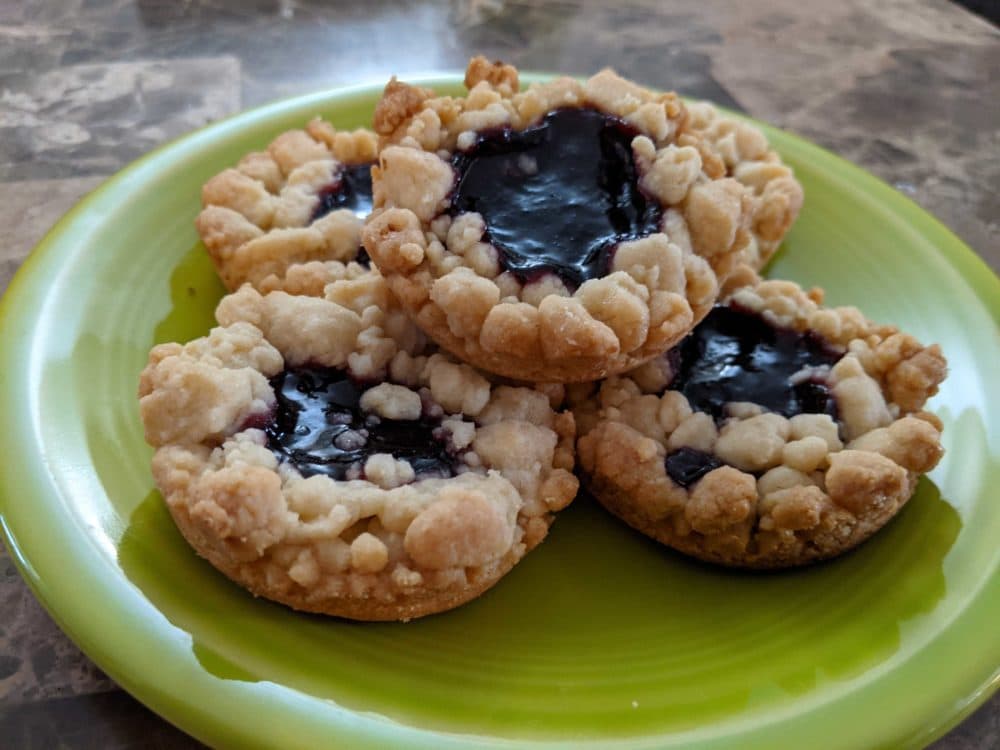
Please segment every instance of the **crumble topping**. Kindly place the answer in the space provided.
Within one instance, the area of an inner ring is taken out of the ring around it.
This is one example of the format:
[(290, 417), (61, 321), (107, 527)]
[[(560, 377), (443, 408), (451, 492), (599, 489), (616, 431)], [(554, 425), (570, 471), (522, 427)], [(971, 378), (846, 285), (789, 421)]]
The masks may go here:
[[(368, 267), (367, 255), (359, 256), (361, 227), (372, 206), (370, 168), (377, 156), (377, 139), (372, 132), (360, 129), (352, 132), (337, 131), (324, 120), (315, 119), (303, 130), (292, 130), (278, 136), (265, 151), (249, 153), (233, 168), (227, 169), (209, 180), (202, 189), (203, 208), (195, 223), (224, 285), (233, 292), (246, 282), (265, 292), (285, 288), (287, 272), (301, 263), (335, 263), (326, 273), (340, 276), (358, 274)], [(302, 289), (300, 279), (288, 280), (288, 291), (295, 293)]]
[(725, 114), (708, 102), (688, 103), (689, 116), (678, 142), (696, 150), (700, 155), (705, 171), (714, 178), (732, 177), (752, 193), (750, 229), (750, 239), (742, 260), (758, 270), (763, 268), (775, 253), (797, 217), (803, 203), (803, 191), (792, 170), (769, 145), (765, 136), (758, 128), (740, 119)]

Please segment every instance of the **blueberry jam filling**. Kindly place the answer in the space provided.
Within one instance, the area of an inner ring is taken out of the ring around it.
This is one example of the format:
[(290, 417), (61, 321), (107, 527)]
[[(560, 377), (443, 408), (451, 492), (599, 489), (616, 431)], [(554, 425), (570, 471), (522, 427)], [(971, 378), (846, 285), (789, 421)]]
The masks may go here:
[(660, 203), (642, 192), (630, 142), (640, 132), (621, 120), (592, 109), (567, 108), (550, 111), (539, 124), (520, 132), (507, 128), (483, 131), (470, 148), (455, 155), (453, 164), (458, 176), (452, 197), (451, 215), (475, 211), (483, 216), (486, 226), (486, 239), (498, 249), (502, 266), (526, 282), (550, 271), (572, 286), (606, 274), (617, 244), (659, 231), (662, 212)]
[(723, 462), (711, 454), (688, 447), (683, 447), (668, 453), (665, 459), (665, 465), (668, 476), (677, 484), (686, 488), (698, 481), (703, 476), (713, 470), (722, 466)]
[(418, 420), (391, 420), (361, 411), (359, 401), (367, 387), (354, 381), (342, 370), (318, 367), (302, 367), (283, 371), (269, 380), (277, 398), (275, 414), (264, 428), (270, 450), (282, 461), (290, 462), (305, 476), (324, 474), (336, 480), (363, 478), (363, 466), (369, 455), (386, 453), (409, 462), (418, 478), (453, 476), (460, 458), (449, 447), (447, 436), (440, 426), (440, 420), (423, 417)]
[(373, 195), (371, 175), (371, 163), (354, 165), (344, 165), (332, 183), (322, 188), (318, 193), (319, 202), (310, 220), (314, 221), (336, 209), (349, 209), (360, 218), (365, 218), (370, 214), (373, 204)]
[(357, 252), (357, 254), (354, 259), (355, 262), (366, 268), (371, 268), (371, 260), (367, 251), (364, 247), (360, 247)]
[(770, 411), (789, 417), (803, 413), (825, 413), (837, 419), (837, 406), (825, 378), (826, 369), (838, 361), (841, 355), (817, 335), (772, 326), (759, 315), (730, 306), (716, 306), (702, 322), (671, 353), (671, 364), (675, 376), (669, 388), (682, 392), (694, 409), (710, 413), (718, 421), (725, 417), (724, 406), (730, 402), (752, 402)]

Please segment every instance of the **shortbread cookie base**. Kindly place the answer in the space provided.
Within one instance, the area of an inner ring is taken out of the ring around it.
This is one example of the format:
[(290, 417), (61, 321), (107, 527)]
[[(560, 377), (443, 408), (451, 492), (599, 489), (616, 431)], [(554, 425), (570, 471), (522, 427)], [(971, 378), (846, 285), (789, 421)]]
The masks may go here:
[[(184, 505), (168, 504), (171, 516), (184, 538), (198, 554), (233, 581), (257, 596), (274, 601), (300, 611), (366, 621), (406, 621), (449, 610), (471, 601), (490, 589), (514, 567), (522, 558), (542, 541), (544, 537), (532, 538), (530, 545), (526, 544), (516, 551), (512, 549), (501, 558), (467, 576), (467, 583), (440, 590), (418, 590), (406, 593), (398, 592), (379, 598), (375, 596), (354, 598), (317, 596), (307, 588), (287, 579), (277, 586), (273, 582), (274, 574), (269, 574), (266, 561), (242, 564), (217, 550), (214, 543), (191, 519)], [(551, 525), (553, 518), (546, 519), (547, 526)]]
[[(556, 361), (548, 360), (537, 351), (540, 347), (533, 344), (529, 347), (536, 352), (527, 356), (491, 351), (468, 340), (455, 336), (448, 325), (440, 308), (425, 306), (415, 316), (421, 328), (434, 342), (457, 358), (496, 375), (527, 383), (546, 383), (555, 384), (589, 382), (607, 377), (616, 373), (633, 369), (661, 353), (657, 347), (618, 355), (611, 360), (602, 356), (567, 357)], [(670, 333), (669, 340), (680, 340), (712, 307), (702, 306), (674, 322), (676, 333)], [(545, 334), (549, 340), (565, 339), (574, 335), (574, 331), (561, 328), (556, 321)], [(519, 315), (528, 314), (526, 309), (510, 310), (511, 317), (519, 320)], [(508, 335), (512, 338), (518, 334), (517, 324), (499, 335)]]
[[(843, 554), (871, 537), (893, 518), (912, 497), (920, 476), (888, 461), (879, 461), (867, 478), (858, 473), (857, 515), (813, 491), (783, 498), (788, 504), (776, 514), (783, 527), (774, 524), (769, 531), (761, 532), (757, 518), (725, 522), (724, 515), (736, 518), (745, 512), (744, 503), (759, 503), (758, 497), (744, 497), (738, 472), (730, 466), (709, 495), (687, 498), (688, 503), (710, 504), (717, 501), (716, 515), (720, 528), (705, 534), (693, 530), (685, 512), (665, 518), (667, 505), (684, 502), (677, 497), (670, 498), (669, 481), (663, 470), (663, 453), (653, 450), (649, 440), (624, 425), (615, 425), (615, 429), (591, 432), (592, 440), (615, 441), (614, 448), (599, 461), (630, 466), (635, 482), (612, 481), (600, 473), (587, 475), (583, 483), (605, 509), (638, 531), (682, 553), (710, 563), (739, 568), (774, 569), (806, 565)], [(808, 527), (806, 539), (799, 527)]]
[(519, 554), (512, 550), (491, 564), (477, 569), (473, 575), (468, 577), (467, 584), (440, 590), (419, 590), (407, 593), (395, 593), (386, 598), (317, 597), (306, 588), (289, 581), (279, 587), (272, 585), (265, 563), (238, 564), (230, 556), (218, 553), (186, 512), (178, 506), (168, 506), (176, 525), (190, 546), (202, 557), (233, 581), (257, 596), (285, 605), (296, 610), (362, 621), (406, 621), (450, 610), (477, 598), (495, 585), (530, 551), (543, 539), (537, 539)]

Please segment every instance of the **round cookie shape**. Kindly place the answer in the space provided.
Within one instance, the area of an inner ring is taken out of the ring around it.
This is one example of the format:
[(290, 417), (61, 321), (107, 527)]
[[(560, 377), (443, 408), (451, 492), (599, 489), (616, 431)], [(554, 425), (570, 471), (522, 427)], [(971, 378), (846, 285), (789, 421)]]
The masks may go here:
[(750, 568), (775, 568), (799, 565), (838, 555), (864, 541), (888, 522), (913, 494), (919, 475), (935, 467), (942, 454), (939, 419), (922, 408), (946, 375), (946, 363), (937, 345), (926, 347), (893, 327), (874, 324), (853, 307), (823, 308), (821, 290), (805, 291), (790, 281), (762, 281), (747, 267), (737, 270), (714, 312), (677, 348), (623, 376), (610, 378), (598, 386), (574, 386), (569, 393), (579, 425), (578, 458), (585, 482), (603, 506), (641, 532), (684, 553), (713, 563)]
[(696, 148), (701, 156), (703, 168), (713, 179), (734, 178), (751, 192), (750, 238), (741, 260), (757, 270), (762, 269), (776, 252), (798, 215), (803, 203), (803, 190), (793, 171), (770, 146), (765, 135), (751, 124), (722, 112), (709, 102), (689, 102), (687, 106), (688, 116), (677, 142)]
[[(202, 210), (196, 220), (197, 229), (226, 288), (233, 292), (246, 282), (263, 292), (282, 290), (297, 294), (321, 295), (323, 286), (331, 279), (355, 277), (369, 270), (370, 262), (360, 242), (361, 228), (372, 207), (371, 167), (377, 158), (377, 137), (370, 130), (337, 131), (327, 121), (316, 118), (303, 129), (288, 131), (278, 136), (264, 151), (247, 154), (236, 165), (211, 178), (202, 188)], [(300, 270), (288, 280), (289, 268), (309, 264), (311, 269)]]
[(466, 98), (437, 97), (430, 91), (391, 80), (375, 112), (375, 128), (380, 136), (380, 156), (373, 173), (374, 209), (362, 236), (366, 248), (394, 292), (424, 332), (462, 360), (506, 377), (538, 382), (581, 382), (624, 371), (668, 349), (708, 312), (724, 279), (749, 247), (752, 192), (735, 178), (712, 179), (704, 170), (698, 148), (678, 143), (689, 115), (677, 95), (653, 93), (605, 70), (583, 83), (564, 77), (520, 91), (515, 68), (475, 57), (466, 72)]
[(156, 448), (152, 474), (180, 531), (197, 552), (232, 579), (254, 593), (298, 609), (364, 620), (407, 620), (455, 607), (486, 591), (544, 538), (556, 512), (572, 502), (579, 486), (573, 470), (575, 429), (572, 413), (553, 411), (560, 394), (492, 383), (474, 369), (434, 350), (392, 299), (383, 280), (376, 272), (327, 284), (323, 298), (275, 292), (264, 295), (248, 285), (221, 300), (216, 313), (220, 326), (194, 342), (154, 346), (140, 382), (140, 409), (147, 441)]

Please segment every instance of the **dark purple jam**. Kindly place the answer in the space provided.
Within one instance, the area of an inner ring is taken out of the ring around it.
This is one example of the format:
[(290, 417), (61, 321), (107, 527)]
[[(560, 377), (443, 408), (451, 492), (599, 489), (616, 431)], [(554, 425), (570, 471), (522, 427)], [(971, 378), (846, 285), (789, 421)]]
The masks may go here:
[(454, 166), (458, 175), (451, 206), (451, 213), (479, 212), (486, 223), (486, 239), (499, 250), (502, 265), (525, 281), (551, 271), (574, 287), (587, 280), (605, 275), (617, 243), (659, 231), (662, 212), (660, 203), (642, 192), (630, 142), (640, 132), (620, 120), (592, 109), (567, 108), (550, 111), (539, 124), (520, 132), (507, 128), (482, 132), (473, 146), (455, 156)]
[(723, 462), (713, 455), (688, 447), (683, 447), (666, 454), (665, 465), (668, 476), (677, 484), (686, 488), (698, 481), (706, 474), (722, 466)]
[(292, 463), (304, 477), (322, 473), (337, 480), (363, 477), (362, 469), (365, 461), (371, 454), (386, 453), (409, 462), (418, 478), (453, 476), (458, 461), (436, 419), (424, 417), (418, 420), (391, 420), (364, 413), (359, 406), (360, 397), (368, 387), (351, 380), (344, 370), (318, 367), (302, 367), (283, 371), (269, 380), (277, 398), (275, 413), (264, 429), (267, 435), (268, 446), (280, 461)]
[(314, 221), (336, 209), (349, 209), (361, 218), (365, 218), (370, 214), (373, 204), (373, 197), (371, 174), (371, 163), (354, 165), (344, 165), (333, 182), (318, 191), (319, 202), (310, 220)]
[(837, 362), (841, 355), (815, 334), (774, 327), (757, 314), (727, 306), (717, 306), (669, 356), (676, 376), (669, 387), (683, 393), (694, 409), (710, 413), (717, 421), (724, 417), (724, 405), (730, 402), (751, 402), (787, 417), (802, 413), (825, 413), (837, 419), (837, 406), (825, 380), (825, 369)]
[(371, 260), (367, 251), (364, 247), (360, 247), (354, 259), (355, 262), (366, 268), (371, 268)]

